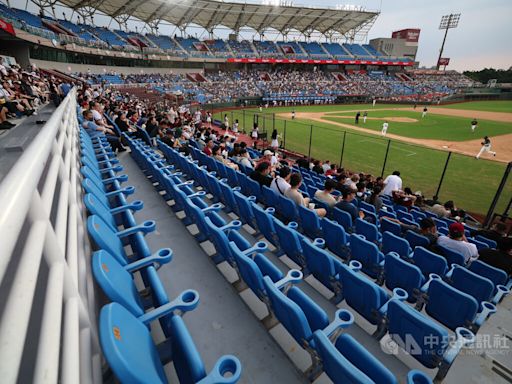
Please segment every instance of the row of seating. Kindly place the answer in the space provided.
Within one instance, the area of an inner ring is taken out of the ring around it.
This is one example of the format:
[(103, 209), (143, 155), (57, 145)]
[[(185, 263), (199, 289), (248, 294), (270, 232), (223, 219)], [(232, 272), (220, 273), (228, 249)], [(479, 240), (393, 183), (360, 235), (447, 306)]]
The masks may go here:
[[(133, 214), (143, 208), (143, 201), (127, 202), (127, 196), (134, 193), (134, 188), (121, 186), (127, 179), (126, 175), (117, 174), (123, 169), (108, 143), (100, 138), (91, 139), (85, 131), (80, 130), (82, 156), (82, 184), (85, 191), (84, 203), (90, 215), (87, 221), (87, 229), (97, 249), (92, 256), (92, 270), (96, 281), (111, 302), (101, 309), (99, 322), (100, 340), (103, 353), (117, 379), (121, 382), (139, 382), (164, 383), (168, 382), (163, 366), (171, 361), (180, 383), (237, 383), (241, 374), (241, 364), (235, 356), (224, 356), (219, 359), (211, 372), (207, 374), (204, 365), (191, 336), (181, 316), (186, 312), (194, 310), (199, 303), (199, 293), (193, 290), (183, 291), (176, 299), (168, 297), (158, 275), (157, 268), (172, 261), (172, 249), (162, 249), (152, 253), (143, 237), (156, 229), (156, 223), (150, 220), (138, 224)], [(148, 325), (157, 320), (158, 319), (166, 340), (158, 344), (154, 342)], [(145, 289), (140, 292), (135, 281), (140, 278)]]
[[(282, 316), (278, 316), (279, 309), (287, 301), (276, 292), (283, 294), (282, 289), (300, 278), (300, 271), (290, 271), (286, 278), (262, 253), (269, 247), (259, 242), (252, 246), (237, 233), (243, 222), (257, 228), (256, 212), (265, 213), (261, 207), (254, 203), (254, 198), (247, 198), (224, 180), (217, 180), (214, 173), (207, 171), (160, 142), (159, 147), (173, 165), (168, 166), (160, 156), (140, 143), (132, 142), (132, 151), (134, 158), (142, 168), (150, 173), (167, 194), (167, 198), (175, 201), (174, 210), (182, 210), (186, 212), (185, 224), (195, 223), (199, 229), (198, 241), (209, 239), (214, 243), (217, 253), (215, 262), (227, 261), (238, 272), (239, 276), (268, 307), (271, 313), (294, 335), (293, 323), (300, 327), (305, 323), (293, 321), (287, 325), (287, 321), (292, 315), (284, 308)], [(380, 338), (389, 326), (373, 314), (367, 303), (368, 297), (361, 296), (361, 289), (377, 292), (378, 309), (382, 308), (382, 317), (387, 319), (389, 294), (355, 270), (361, 268), (354, 261), (351, 268), (341, 262), (317, 246), (303, 238), (299, 240), (305, 248), (309, 247), (323, 251), (321, 255), (315, 255), (309, 259), (310, 263), (303, 264), (309, 252), (301, 252), (294, 255), (289, 251), (285, 253), (300, 266), (307, 265), (313, 272), (303, 268), (302, 272), (311, 273), (322, 282), (322, 268), (315, 269), (315, 261), (323, 258), (337, 267), (337, 272), (344, 278), (338, 277), (345, 299), (357, 311), (373, 318), (373, 324), (378, 325)], [(221, 208), (218, 203), (210, 206), (201, 198), (207, 191), (225, 205), (227, 200), (235, 204), (230, 207), (242, 220), (229, 223), (221, 222), (217, 213)], [(447, 335), (447, 331), (412, 308), (402, 303), (398, 305), (411, 316), (427, 325), (436, 327)], [(296, 293), (291, 297), (299, 301), (298, 306), (302, 308), (320, 308), (302, 293)], [(279, 242), (278, 229), (275, 234), (268, 235), (269, 241), (275, 244), (283, 245), (288, 242)], [(399, 302), (407, 297), (407, 293), (401, 290), (396, 290), (396, 297), (391, 302)], [(469, 330), (458, 329), (459, 340), (471, 339)], [(244, 211), (253, 210), (253, 218), (249, 220), (244, 219)], [(446, 361), (437, 376), (446, 375)], [(289, 228), (285, 224), (275, 219), (276, 227)], [(283, 289), (287, 292), (296, 292), (299, 288), (294, 287)], [(265, 224), (259, 227), (262, 233), (269, 226)], [(319, 368), (314, 363), (310, 375)], [(194, 182), (201, 186), (198, 191), (193, 187)], [(272, 300), (270, 291), (274, 291), (276, 297)], [(322, 323), (311, 320), (317, 326)], [(313, 310), (313, 319), (318, 311)], [(326, 285), (330, 286), (331, 281), (327, 281)], [(405, 315), (401, 314), (395, 321)], [(272, 212), (270, 207), (266, 213)], [(296, 231), (295, 238), (300, 235)]]
[[(396, 255), (402, 243), (406, 241), (388, 232), (384, 233), (385, 244), (384, 253), (371, 241), (360, 235), (354, 234), (350, 236), (336, 223), (329, 220), (319, 218), (314, 211), (304, 207), (297, 207), (294, 202), (264, 186), (260, 189), (259, 184), (243, 175), (238, 173), (198, 151), (193, 150), (192, 154), (197, 156), (200, 165), (203, 161), (216, 171), (221, 177), (229, 176), (217, 183), (215, 177), (210, 177), (202, 184), (207, 185), (213, 196), (218, 195), (229, 211), (235, 211), (244, 223), (263, 233), (268, 241), (279, 248), (307, 273), (315, 268), (308, 265), (308, 253), (313, 263), (317, 263), (315, 277), (321, 281), (336, 281), (334, 269), (318, 261), (323, 260), (313, 248), (303, 241), (304, 237), (297, 229), (313, 239), (324, 236), (321, 240), (335, 254), (347, 262), (351, 259), (361, 262), (363, 272), (376, 280), (380, 286), (386, 278), (386, 271), (393, 268), (385, 268), (385, 254), (392, 252)], [(481, 275), (476, 274), (464, 269), (456, 272), (457, 277), (463, 275), (477, 289), (466, 289), (463, 283), (454, 288), (451, 278), (453, 268), (449, 272), (446, 259), (423, 248), (417, 250), (417, 256), (413, 257), (408, 245), (403, 269), (404, 275), (395, 275), (388, 273), (389, 277), (386, 281), (386, 286), (399, 287), (408, 291), (411, 302), (415, 302), (423, 288), (422, 299), (426, 300), (429, 296), (425, 292), (430, 286), (417, 276), (421, 276), (428, 281), (433, 273), (445, 280), (440, 282), (444, 295), (434, 295), (426, 311), (433, 314), (430, 309), (434, 304), (453, 308), (449, 303), (453, 294), (466, 304), (466, 313), (462, 310), (439, 314), (432, 317), (453, 329), (459, 326), (466, 326), (476, 332), (484, 320), (495, 311), (494, 303), (498, 303), (510, 290), (502, 284), (508, 280), (504, 272), (480, 262), (474, 263)], [(256, 204), (247, 204), (240, 192), (251, 195), (250, 199), (265, 204), (270, 200), (266, 193), (273, 195), (279, 200), (274, 206), (278, 208), (282, 222), (272, 217), (273, 208), (265, 213), (257, 208)], [(298, 211), (299, 223), (291, 222), (286, 227), (283, 222), (291, 220), (286, 211)], [(336, 284), (325, 283), (326, 287), (337, 293)], [(241, 191), (232, 192), (229, 188), (237, 185), (241, 185)], [(357, 224), (372, 225), (362, 220), (358, 219)], [(416, 307), (421, 310), (423, 300)], [(409, 268), (410, 263), (418, 263), (419, 267), (413, 265)], [(327, 277), (327, 271), (334, 271)], [(388, 282), (394, 275), (396, 279)], [(235, 179), (229, 177), (235, 173)], [(198, 174), (197, 181), (202, 177)], [(392, 263), (398, 264), (401, 260)], [(164, 154), (167, 149), (163, 147)]]

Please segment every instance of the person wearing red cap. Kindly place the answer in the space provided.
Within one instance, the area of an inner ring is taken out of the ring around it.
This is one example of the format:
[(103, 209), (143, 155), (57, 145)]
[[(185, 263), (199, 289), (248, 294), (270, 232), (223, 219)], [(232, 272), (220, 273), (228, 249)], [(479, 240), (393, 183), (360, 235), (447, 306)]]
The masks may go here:
[(452, 223), (449, 227), (449, 236), (440, 236), (437, 241), (437, 244), (459, 253), (463, 255), (466, 263), (470, 260), (478, 258), (478, 251), (477, 246), (473, 244), (468, 242), (465, 236), (463, 224), (459, 223)]

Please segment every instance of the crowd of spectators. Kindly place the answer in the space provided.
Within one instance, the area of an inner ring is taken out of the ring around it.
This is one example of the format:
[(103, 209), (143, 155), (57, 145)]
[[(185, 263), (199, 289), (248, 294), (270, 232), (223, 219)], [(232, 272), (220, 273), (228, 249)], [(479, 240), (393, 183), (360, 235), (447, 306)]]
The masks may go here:
[(18, 65), (7, 65), (0, 56), (0, 129), (4, 130), (13, 128), (22, 117), (26, 116), (37, 115), (37, 111), (44, 105), (51, 101), (57, 106), (71, 88), (71, 84), (63, 82), (51, 76), (45, 74), (34, 67), (29, 70), (25, 71)]

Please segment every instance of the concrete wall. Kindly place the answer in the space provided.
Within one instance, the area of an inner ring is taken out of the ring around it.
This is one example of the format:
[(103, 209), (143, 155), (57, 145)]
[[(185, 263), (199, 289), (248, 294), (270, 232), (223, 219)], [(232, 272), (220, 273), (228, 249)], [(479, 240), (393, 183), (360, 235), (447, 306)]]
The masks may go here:
[(103, 74), (105, 69), (107, 72), (114, 71), (119, 74), (138, 74), (142, 73), (151, 74), (167, 74), (171, 73), (180, 74), (204, 72), (202, 69), (186, 68), (145, 68), (113, 66), (79, 64), (56, 62), (30, 59), (30, 62), (40, 68), (47, 69), (56, 69), (66, 73), (73, 72), (80, 72), (85, 73), (90, 69), (91, 73), (98, 74)]

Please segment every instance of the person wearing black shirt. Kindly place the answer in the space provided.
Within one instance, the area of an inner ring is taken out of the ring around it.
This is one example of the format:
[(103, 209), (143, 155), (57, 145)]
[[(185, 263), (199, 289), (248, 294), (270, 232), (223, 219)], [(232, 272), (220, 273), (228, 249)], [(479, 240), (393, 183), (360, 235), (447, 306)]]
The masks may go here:
[(496, 268), (500, 269), (504, 271), (510, 276), (512, 276), (512, 238), (506, 238), (499, 244), (498, 249), (485, 248), (479, 251), (479, 260)]
[(359, 119), (361, 115), (362, 114), (358, 111), (356, 114), (355, 119), (355, 124), (358, 124), (359, 123)]
[(364, 219), (364, 213), (358, 210), (358, 209), (355, 205), (351, 203), (354, 199), (356, 195), (355, 191), (349, 188), (348, 188), (341, 191), (342, 193), (343, 200), (338, 202), (335, 207), (340, 209), (350, 214), (354, 222), (358, 218)]
[(309, 162), (306, 156), (303, 157), (296, 160), (296, 163), (300, 168), (309, 169)]
[(249, 177), (254, 180), (258, 182), (261, 186), (266, 185), (264, 186), (270, 187), (270, 186), (272, 182), (272, 178), (270, 175), (271, 168), (269, 163), (265, 161), (266, 162), (263, 162), (259, 163), (255, 170), (251, 173)]
[(129, 126), (128, 121), (126, 117), (126, 114), (122, 112), (119, 116), (115, 121), (115, 123), (119, 129), (123, 132), (128, 132), (129, 130)]
[(471, 236), (473, 237), (478, 236), (482, 236), (486, 238), (494, 241), (498, 244), (498, 249), (501, 242), (506, 240), (506, 225), (502, 223), (498, 222), (494, 223), (490, 229), (484, 229), (471, 231)]
[(472, 132), (474, 132), (478, 125), (478, 122), (475, 117), (471, 122), (471, 128)]

